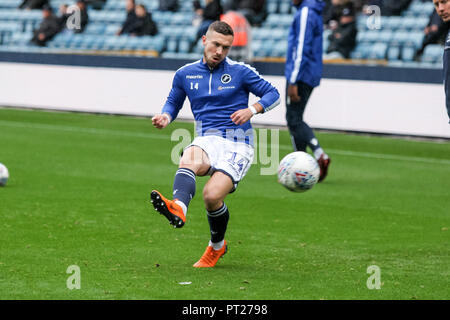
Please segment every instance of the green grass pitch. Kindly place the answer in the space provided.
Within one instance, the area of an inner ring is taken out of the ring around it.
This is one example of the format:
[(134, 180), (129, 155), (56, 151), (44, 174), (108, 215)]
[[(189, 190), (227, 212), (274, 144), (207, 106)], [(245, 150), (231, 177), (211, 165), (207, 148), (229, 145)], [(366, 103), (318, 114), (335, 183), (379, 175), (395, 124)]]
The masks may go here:
[[(275, 175), (260, 175), (261, 164), (254, 164), (237, 191), (226, 199), (231, 214), (227, 237), (229, 251), (213, 269), (199, 270), (192, 267), (204, 251), (209, 239), (209, 230), (200, 192), (207, 178), (198, 178), (196, 196), (190, 206), (186, 225), (181, 229), (173, 229), (164, 218), (155, 212), (149, 202), (149, 193), (154, 188), (170, 195), (176, 166), (170, 159), (172, 149), (179, 143), (169, 138), (176, 128), (192, 129), (192, 123), (176, 122), (162, 131), (153, 128), (149, 119), (117, 116), (7, 109), (0, 109), (0, 162), (8, 166), (11, 176), (6, 187), (0, 189), (0, 299), (293, 299), (450, 299), (450, 146), (449, 142), (413, 141), (402, 139), (322, 132), (317, 136), (332, 158), (329, 177), (304, 194), (291, 193), (277, 183)], [(66, 281), (72, 275), (65, 272), (72, 264), (80, 267), (80, 289), (69, 290)], [(380, 289), (369, 289), (366, 282), (373, 274), (366, 272), (369, 266), (380, 267)], [(282, 130), (280, 134), (280, 158), (291, 151), (288, 133)]]

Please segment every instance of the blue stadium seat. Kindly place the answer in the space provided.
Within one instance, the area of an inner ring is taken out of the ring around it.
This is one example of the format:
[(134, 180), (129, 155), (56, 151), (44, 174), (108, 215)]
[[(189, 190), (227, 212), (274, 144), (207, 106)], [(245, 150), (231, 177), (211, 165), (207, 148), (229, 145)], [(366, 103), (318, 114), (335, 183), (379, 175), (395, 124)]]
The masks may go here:
[(390, 46), (387, 51), (387, 60), (390, 61), (396, 61), (400, 59), (400, 48), (397, 46)]
[(403, 17), (397, 16), (391, 16), (389, 17), (382, 17), (381, 20), (381, 24), (383, 29), (386, 30), (397, 30), (401, 27), (402, 23)]
[(350, 55), (352, 59), (366, 59), (368, 55), (371, 48), (371, 47), (370, 43), (366, 42), (362, 42), (364, 43), (357, 43), (356, 48), (352, 51)]
[(112, 35), (116, 34), (117, 31), (121, 28), (121, 24), (116, 24), (116, 23), (114, 24), (108, 24), (104, 29), (103, 33), (106, 35)]
[(413, 16), (407, 16), (402, 18), (400, 22), (399, 27), (398, 29), (407, 31), (414, 30), (416, 29), (417, 25), (417, 18)]
[(270, 39), (272, 30), (269, 28), (253, 28), (251, 32), (252, 32), (252, 39), (257, 40), (261, 40)]
[(423, 53), (422, 58), (422, 62), (429, 62), (434, 63), (438, 62), (443, 59), (442, 58), (444, 49), (442, 45), (436, 44), (431, 44), (427, 46), (426, 46)]
[(172, 38), (170, 39), (168, 39), (166, 49), (167, 52), (177, 52), (178, 42), (176, 39)]
[(402, 60), (407, 62), (415, 60), (414, 59), (415, 53), (416, 51), (414, 47), (407, 46), (402, 48)]
[(379, 42), (377, 43), (376, 43), (371, 47), (369, 52), (367, 56), (368, 59), (378, 59), (378, 60), (387, 58), (386, 57), (386, 54), (388, 46), (388, 44)]
[(179, 41), (178, 46), (178, 52), (183, 53), (188, 53), (190, 50), (191, 42), (185, 39), (183, 39)]
[(276, 2), (268, 2), (266, 8), (269, 15), (273, 14), (278, 13), (278, 3)]
[(291, 1), (281, 1), (283, 2), (279, 3), (279, 13), (282, 14), (289, 14), (293, 11), (291, 11), (292, 7)]
[(100, 23), (88, 23), (84, 32), (85, 34), (102, 35), (105, 31), (105, 25)]
[(403, 31), (398, 31), (394, 33), (393, 36), (391, 43), (392, 44), (396, 45), (401, 46), (407, 42), (410, 41), (411, 35), (409, 32)]

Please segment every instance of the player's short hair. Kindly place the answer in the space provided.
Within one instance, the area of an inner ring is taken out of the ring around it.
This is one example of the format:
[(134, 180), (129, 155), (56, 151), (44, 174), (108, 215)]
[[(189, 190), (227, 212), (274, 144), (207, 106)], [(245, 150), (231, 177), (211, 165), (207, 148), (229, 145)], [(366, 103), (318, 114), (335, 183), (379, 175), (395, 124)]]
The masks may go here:
[(234, 34), (233, 30), (230, 25), (225, 22), (221, 21), (216, 21), (212, 23), (209, 25), (207, 32), (214, 31), (221, 34), (228, 36), (229, 35), (234, 36)]

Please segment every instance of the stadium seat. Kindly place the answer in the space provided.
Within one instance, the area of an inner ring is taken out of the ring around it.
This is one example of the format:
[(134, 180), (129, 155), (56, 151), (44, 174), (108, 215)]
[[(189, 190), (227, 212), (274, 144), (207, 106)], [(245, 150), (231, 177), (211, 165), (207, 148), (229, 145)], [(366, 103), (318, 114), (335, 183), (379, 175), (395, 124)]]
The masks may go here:
[(392, 16), (388, 17), (382, 17), (381, 20), (382, 28), (385, 30), (397, 30), (401, 27), (402, 23), (403, 17), (397, 16)]
[(400, 59), (400, 48), (397, 46), (390, 46), (387, 51), (387, 60), (390, 61), (396, 61)]
[(291, 1), (281, 1), (283, 2), (279, 3), (279, 13), (282, 14), (290, 14), (291, 12), (292, 6)]
[(427, 46), (426, 46), (423, 53), (422, 58), (422, 62), (428, 62), (435, 63), (442, 59), (444, 49), (442, 45), (436, 44), (431, 44)]
[(404, 61), (409, 62), (414, 60), (415, 53), (416, 51), (414, 47), (407, 46), (402, 48), (402, 54), (401, 54), (403, 62)]
[(371, 48), (371, 46), (369, 43), (365, 42), (361, 43), (359, 43), (357, 44), (355, 49), (351, 52), (351, 55), (350, 55), (352, 59), (366, 59), (368, 55)]
[(267, 3), (267, 11), (269, 15), (273, 14), (278, 13), (278, 3), (276, 2), (271, 2)]
[(271, 51), (270, 52), (270, 56), (273, 57), (284, 57), (286, 56), (287, 48), (288, 45), (287, 40), (277, 40), (279, 41), (275, 41)]
[(375, 43), (370, 49), (367, 56), (368, 59), (377, 59), (377, 60), (381, 59), (385, 59), (388, 46), (386, 43), (385, 43), (377, 42), (379, 43)]
[(411, 35), (409, 32), (403, 31), (396, 31), (398, 32), (394, 32), (393, 37), (391, 43), (392, 44), (399, 46), (401, 46), (407, 42), (410, 41)]

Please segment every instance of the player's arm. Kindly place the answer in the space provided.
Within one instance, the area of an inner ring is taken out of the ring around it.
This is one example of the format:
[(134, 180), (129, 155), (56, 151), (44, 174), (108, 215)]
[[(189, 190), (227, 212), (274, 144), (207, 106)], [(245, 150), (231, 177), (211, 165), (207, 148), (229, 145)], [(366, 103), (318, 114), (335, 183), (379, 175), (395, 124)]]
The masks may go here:
[(262, 112), (264, 109), (262, 105), (257, 102), (247, 108), (238, 110), (231, 115), (231, 119), (235, 124), (240, 125), (244, 124), (248, 121), (255, 115)]
[(183, 105), (186, 95), (182, 85), (182, 78), (178, 71), (174, 77), (173, 81), (172, 88), (166, 101), (161, 113), (156, 115), (152, 119), (152, 125), (159, 129), (162, 129), (168, 126), (177, 116), (179, 112)]

